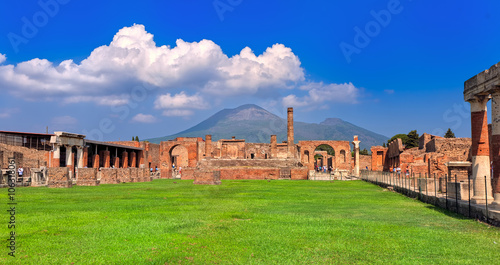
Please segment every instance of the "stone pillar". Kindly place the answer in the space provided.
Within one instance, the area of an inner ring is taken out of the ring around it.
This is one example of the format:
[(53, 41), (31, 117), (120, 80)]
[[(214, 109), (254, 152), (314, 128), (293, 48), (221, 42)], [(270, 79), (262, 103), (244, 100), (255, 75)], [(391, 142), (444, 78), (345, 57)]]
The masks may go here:
[(54, 145), (53, 156), (52, 163), (51, 167), (60, 167), (60, 148), (62, 148), (58, 145), (56, 144)]
[(212, 135), (206, 135), (205, 138), (205, 158), (212, 158)]
[(271, 135), (271, 158), (277, 158), (277, 139), (276, 135)]
[(74, 177), (74, 171), (73, 158), (72, 147), (71, 145), (67, 145), (66, 148), (66, 165), (69, 169), (69, 177), (72, 178)]
[(93, 157), (93, 162), (92, 164), (93, 168), (99, 168), (100, 166), (100, 158), (98, 154), (95, 154)]
[(138, 151), (138, 167), (141, 168), (141, 167), (144, 168), (144, 159), (145, 161), (144, 157), (145, 151)]
[(448, 182), (468, 182), (469, 173), (469, 169), (472, 164), (470, 162), (462, 161), (451, 161), (444, 164), (448, 167)]
[(79, 146), (77, 148), (77, 155), (78, 163), (77, 167), (79, 168), (83, 168), (84, 166), (84, 154), (83, 147)]
[(122, 154), (122, 168), (128, 168), (128, 153), (125, 151), (123, 151)]
[(130, 156), (130, 167), (136, 167), (136, 152), (134, 151), (132, 151), (129, 156)]
[(360, 168), (359, 162), (360, 164), (359, 153), (359, 146), (360, 142), (357, 135), (355, 135), (352, 143), (354, 146), (354, 159), (355, 157), (354, 166), (354, 175), (359, 178)]
[(471, 199), (471, 203), (484, 204), (486, 200), (485, 191), (485, 185), (488, 192), (488, 201), (493, 201), (493, 197), (491, 194), (491, 178), (489, 150), (488, 128), (487, 111), (487, 103), (490, 97), (484, 96), (476, 96), (476, 98), (468, 101), (471, 105), (471, 123), (472, 145), (471, 151), (472, 155), (473, 187), (474, 195)]
[(492, 147), (491, 157), (493, 169), (493, 181), (494, 205), (500, 205), (500, 89), (497, 89), (492, 92), (492, 101), (491, 105), (492, 109), (492, 118), (491, 141), (491, 149)]
[(116, 155), (114, 162), (114, 166), (115, 168), (119, 168), (120, 166), (120, 158), (117, 156)]
[(293, 108), (288, 108), (287, 113), (287, 157), (289, 158), (293, 158), (294, 156), (294, 133), (293, 114)]
[(103, 152), (103, 167), (106, 168), (110, 168), (110, 151), (106, 150), (104, 151)]

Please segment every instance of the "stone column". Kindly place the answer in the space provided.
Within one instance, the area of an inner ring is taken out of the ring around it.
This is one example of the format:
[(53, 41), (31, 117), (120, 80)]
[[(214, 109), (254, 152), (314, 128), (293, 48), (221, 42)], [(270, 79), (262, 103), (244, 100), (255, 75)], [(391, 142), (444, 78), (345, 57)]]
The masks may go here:
[(70, 145), (66, 145), (66, 165), (69, 169), (69, 177), (72, 178), (73, 178), (74, 174), (73, 155), (72, 150), (72, 146)]
[(128, 153), (125, 151), (123, 151), (122, 154), (122, 168), (128, 168)]
[(77, 167), (79, 168), (83, 168), (84, 166), (84, 154), (83, 147), (79, 146), (77, 148), (77, 155), (78, 163)]
[(294, 133), (293, 114), (293, 108), (288, 108), (287, 113), (287, 157), (289, 158), (293, 158), (294, 156)]
[(212, 156), (212, 135), (206, 135), (205, 138), (205, 158), (211, 158)]
[(359, 153), (359, 146), (360, 142), (357, 135), (355, 135), (352, 143), (354, 146), (354, 159), (355, 157), (354, 166), (354, 175), (359, 178), (360, 168), (359, 162), (360, 164)]
[(488, 201), (493, 201), (493, 197), (491, 194), (491, 176), (489, 150), (488, 128), (487, 113), (487, 103), (490, 97), (484, 96), (476, 96), (476, 98), (469, 101), (471, 105), (471, 115), (472, 153), (473, 188), (474, 192), (474, 196), (470, 199), (472, 203), (480, 204), (484, 204), (486, 200), (485, 191), (485, 181), (488, 192)]
[(115, 168), (119, 168), (120, 166), (120, 158), (117, 156), (116, 155), (114, 162), (114, 166)]
[(492, 92), (492, 130), (491, 137), (492, 157), (491, 157), (493, 169), (493, 182), (494, 204), (498, 206), (500, 205), (500, 87)]
[(51, 167), (60, 167), (60, 148), (62, 148), (58, 145), (56, 144), (54, 145), (53, 156), (52, 163)]
[(277, 139), (276, 135), (271, 135), (271, 158), (277, 158)]

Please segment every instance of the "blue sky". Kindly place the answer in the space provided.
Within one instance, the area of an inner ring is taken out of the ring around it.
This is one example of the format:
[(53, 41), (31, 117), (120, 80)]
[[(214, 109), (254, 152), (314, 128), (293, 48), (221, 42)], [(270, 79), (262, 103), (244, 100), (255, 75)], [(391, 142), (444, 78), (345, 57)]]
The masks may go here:
[(0, 10), (0, 120), (2, 130), (40, 132), (61, 130), (85, 134), (96, 140), (128, 140), (137, 134), (142, 139), (167, 135), (189, 128), (224, 108), (233, 108), (246, 103), (257, 104), (283, 117), (287, 106), (295, 106), (295, 120), (309, 122), (320, 122), (327, 118), (337, 117), (389, 137), (415, 129), (419, 132), (442, 134), (450, 126), (459, 137), (470, 137), (469, 104), (463, 101), (463, 82), (500, 61), (500, 21), (494, 17), (494, 12), (500, 9), (499, 1), (423, 1), (419, 0), (359, 1), (250, 1), (246, 0), (174, 1), (111, 1), (42, 0), (38, 1), (8, 1)]

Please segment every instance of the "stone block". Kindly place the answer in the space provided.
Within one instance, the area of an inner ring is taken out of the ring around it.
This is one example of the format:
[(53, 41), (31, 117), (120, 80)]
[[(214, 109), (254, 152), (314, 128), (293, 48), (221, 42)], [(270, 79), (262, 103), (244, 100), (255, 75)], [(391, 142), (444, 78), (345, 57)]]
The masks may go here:
[(81, 186), (98, 186), (100, 183), (98, 179), (97, 178), (98, 169), (94, 168), (78, 168), (77, 171), (76, 181), (76, 185)]
[[(448, 182), (447, 185), (448, 194), (448, 198), (451, 199), (456, 198), (456, 195), (458, 195), (458, 199), (461, 200), (468, 200), (469, 198), (469, 184), (464, 182)], [(474, 194), (470, 194), (471, 198)]]
[(200, 185), (219, 185), (221, 184), (220, 175), (220, 171), (202, 170), (196, 170), (194, 174), (194, 179), (195, 177), (193, 184)]
[(47, 177), (48, 187), (51, 188), (69, 188), (73, 185), (69, 175), (69, 168), (65, 167), (58, 167), (56, 168), (48, 168), (47, 171)]

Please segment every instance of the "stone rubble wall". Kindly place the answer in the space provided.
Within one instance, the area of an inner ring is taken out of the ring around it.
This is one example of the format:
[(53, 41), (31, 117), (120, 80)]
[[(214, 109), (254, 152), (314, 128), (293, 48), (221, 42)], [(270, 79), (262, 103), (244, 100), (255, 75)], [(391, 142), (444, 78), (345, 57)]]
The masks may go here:
[(48, 183), (48, 187), (51, 188), (71, 188), (72, 186), (72, 181), (69, 176), (69, 168), (65, 167), (61, 167), (63, 168), (47, 168)]

